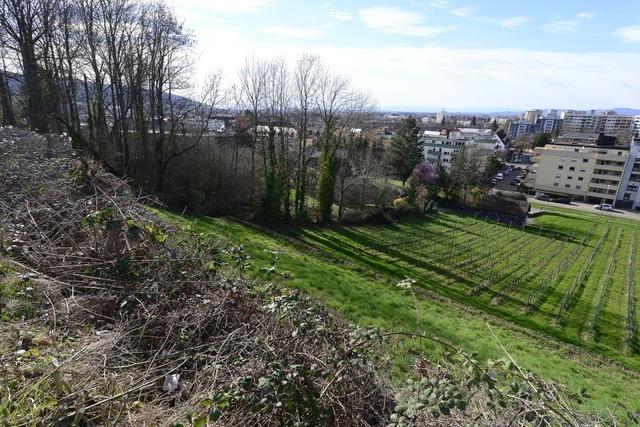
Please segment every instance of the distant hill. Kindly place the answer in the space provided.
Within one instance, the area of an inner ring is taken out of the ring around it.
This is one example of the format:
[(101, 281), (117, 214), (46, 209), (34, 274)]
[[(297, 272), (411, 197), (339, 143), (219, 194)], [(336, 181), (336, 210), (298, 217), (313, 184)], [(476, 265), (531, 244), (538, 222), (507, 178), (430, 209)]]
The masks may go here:
[[(74, 80), (76, 99), (76, 104), (82, 120), (87, 114), (87, 104), (84, 83), (80, 80)], [(24, 82), (23, 75), (11, 72), (7, 72), (9, 89), (12, 96), (17, 96), (21, 94), (21, 89)], [(186, 97), (181, 96), (174, 93), (171, 96), (174, 102), (181, 104), (182, 108), (187, 109), (194, 109), (198, 104), (198, 102)], [(104, 85), (104, 93), (108, 95), (109, 85)], [(93, 83), (89, 82), (88, 85), (90, 91), (93, 91), (94, 87)], [(164, 94), (164, 99), (166, 103), (169, 99), (169, 94)], [(143, 89), (145, 96), (149, 93), (147, 89)], [(106, 96), (106, 100), (108, 101), (108, 96)]]

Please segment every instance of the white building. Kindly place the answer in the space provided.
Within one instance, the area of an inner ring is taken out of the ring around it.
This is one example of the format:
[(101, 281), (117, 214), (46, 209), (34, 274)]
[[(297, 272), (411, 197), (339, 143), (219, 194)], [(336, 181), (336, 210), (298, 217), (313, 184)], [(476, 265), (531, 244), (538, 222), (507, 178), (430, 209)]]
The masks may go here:
[(633, 129), (633, 133), (635, 138), (640, 138), (640, 115), (636, 115), (638, 116), (634, 116)]
[(465, 129), (443, 129), (439, 132), (435, 131), (425, 131), (422, 139), (424, 150), (425, 159), (449, 172), (451, 171), (451, 166), (454, 155), (465, 146), (475, 146), (486, 152), (495, 153), (504, 152), (505, 146), (500, 138), (488, 129), (463, 128)]
[(536, 123), (538, 119), (542, 117), (542, 111), (538, 109), (534, 110), (531, 110), (526, 112), (524, 116), (524, 121), (532, 123)]
[(446, 111), (444, 110), (440, 111), (442, 112), (437, 113), (436, 118), (436, 123), (442, 123), (443, 120), (446, 120)]

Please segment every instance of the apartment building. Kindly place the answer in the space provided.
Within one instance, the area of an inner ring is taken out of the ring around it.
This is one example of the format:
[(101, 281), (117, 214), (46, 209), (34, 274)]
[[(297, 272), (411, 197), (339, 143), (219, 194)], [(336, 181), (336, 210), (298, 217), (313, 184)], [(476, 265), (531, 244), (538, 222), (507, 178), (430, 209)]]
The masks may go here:
[(561, 144), (556, 143), (536, 148), (534, 152), (534, 161), (536, 165), (536, 177), (534, 187), (537, 192), (562, 195), (577, 199), (599, 203), (604, 202), (613, 203), (617, 198), (625, 172), (625, 167), (629, 158), (630, 148), (625, 146), (609, 146), (587, 145)]
[(525, 121), (519, 120), (521, 121), (515, 121), (510, 124), (508, 131), (508, 136), (514, 141), (519, 135), (533, 134), (538, 131), (538, 125), (534, 122)]
[(545, 133), (552, 134), (558, 129), (562, 129), (562, 119), (557, 118), (553, 117), (545, 117), (538, 120), (537, 124), (539, 132)]
[(536, 110), (532, 110), (525, 112), (524, 117), (524, 121), (526, 122), (535, 123), (540, 119), (542, 115), (542, 111), (538, 109), (534, 109)]
[(464, 129), (443, 129), (439, 132), (435, 131), (425, 131), (422, 138), (424, 150), (425, 159), (434, 164), (450, 172), (453, 158), (457, 152), (467, 145), (476, 147), (488, 153), (497, 153), (505, 151), (505, 146), (502, 140), (490, 130), (486, 129), (462, 128)]
[(635, 117), (630, 115), (619, 115), (614, 112), (598, 113), (594, 111), (575, 111), (571, 110), (564, 113), (562, 128), (562, 133), (577, 132), (590, 132), (603, 133), (608, 136), (616, 136), (620, 137), (627, 133), (630, 135), (634, 127), (634, 123)]
[(640, 210), (640, 141), (637, 141), (629, 147), (629, 156), (627, 160), (627, 164), (621, 180), (616, 206), (622, 208)]

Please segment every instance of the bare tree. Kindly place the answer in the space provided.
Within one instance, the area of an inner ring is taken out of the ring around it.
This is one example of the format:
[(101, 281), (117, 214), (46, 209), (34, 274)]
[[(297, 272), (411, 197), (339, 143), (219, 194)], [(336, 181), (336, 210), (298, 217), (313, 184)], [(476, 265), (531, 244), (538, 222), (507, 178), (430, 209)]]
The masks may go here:
[(208, 130), (214, 114), (224, 101), (226, 96), (222, 86), (222, 80), (220, 72), (209, 76), (206, 81), (200, 101), (194, 105), (194, 100), (181, 99), (172, 104), (172, 113), (166, 133), (159, 136), (163, 142), (162, 150), (157, 155), (157, 168), (156, 191), (160, 193), (165, 190), (165, 177), (170, 164), (178, 158), (195, 149), (200, 143)]
[(24, 85), (27, 96), (27, 118), (29, 126), (45, 133), (49, 127), (49, 119), (47, 109), (47, 105), (44, 101), (42, 74), (39, 62), (43, 53), (41, 46), (43, 39), (51, 30), (51, 26), (56, 0), (1, 0), (0, 7), (0, 23), (7, 35), (7, 47), (17, 53), (20, 58), (24, 80)]
[(463, 199), (463, 203), (466, 204), (469, 190), (474, 186), (479, 184), (484, 176), (485, 166), (487, 162), (488, 152), (474, 146), (465, 145), (453, 156), (452, 163), (451, 173), (450, 177), (453, 185), (462, 191)]
[(307, 141), (309, 137), (309, 125), (310, 117), (313, 106), (313, 102), (318, 86), (318, 82), (323, 66), (319, 57), (307, 54), (304, 54), (298, 59), (294, 74), (294, 85), (296, 108), (296, 116), (298, 137), (298, 141), (296, 165), (294, 210), (295, 215), (298, 219), (303, 215), (305, 208), (307, 187), (308, 169)]
[(265, 121), (266, 125), (262, 129), (261, 155), (263, 160), (263, 169), (264, 177), (262, 193), (261, 213), (264, 219), (271, 221), (279, 221), (290, 217), (290, 184), (291, 166), (289, 148), (289, 140), (292, 136), (292, 129), (288, 125), (288, 119), (291, 108), (291, 89), (288, 70), (285, 61), (278, 57), (266, 64), (265, 72)]
[(318, 187), (318, 198), (321, 221), (329, 221), (331, 217), (332, 207), (335, 198), (336, 176), (338, 164), (336, 156), (337, 151), (344, 139), (345, 130), (351, 130), (351, 127), (362, 123), (362, 120), (373, 108), (369, 94), (358, 92), (352, 89), (349, 80), (343, 77), (332, 74), (324, 69), (320, 76), (316, 100), (316, 104), (323, 127), (321, 138), (319, 142), (320, 156)]
[(265, 106), (266, 90), (266, 82), (267, 64), (262, 60), (253, 55), (246, 58), (244, 66), (239, 70), (239, 98), (244, 106), (250, 111), (253, 131), (253, 140), (251, 148), (251, 181), (255, 183), (256, 161), (256, 149), (258, 145), (259, 134), (258, 129), (262, 112)]
[(2, 124), (5, 126), (16, 126), (16, 119), (13, 107), (12, 96), (6, 64), (6, 55), (5, 40), (6, 34), (0, 26), (0, 59), (2, 68), (0, 71), (0, 106), (2, 114)]

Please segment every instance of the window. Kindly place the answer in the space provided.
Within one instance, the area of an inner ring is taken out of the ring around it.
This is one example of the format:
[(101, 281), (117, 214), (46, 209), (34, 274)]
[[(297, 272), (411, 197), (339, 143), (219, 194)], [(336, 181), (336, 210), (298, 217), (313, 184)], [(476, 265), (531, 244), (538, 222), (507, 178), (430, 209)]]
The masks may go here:
[(589, 160), (585, 158), (584, 160), (583, 158), (583, 163), (588, 163)]
[(581, 187), (582, 186), (578, 185), (575, 187), (577, 190), (581, 189)]
[(573, 176), (567, 176), (567, 180), (572, 180), (573, 178)]
[(584, 173), (585, 171), (586, 173), (586, 169), (580, 169), (580, 172)]
[(578, 177), (578, 181), (583, 181), (584, 179), (584, 177)]
[(558, 182), (554, 182), (554, 184), (553, 185), (557, 187), (558, 185), (559, 187), (559, 183)]
[(565, 184), (565, 188), (570, 188), (571, 187), (570, 184)]
[(575, 171), (575, 166), (574, 168), (573, 166), (568, 169), (571, 171)]
[(565, 167), (563, 165), (559, 165), (558, 168), (558, 170), (561, 170)]

